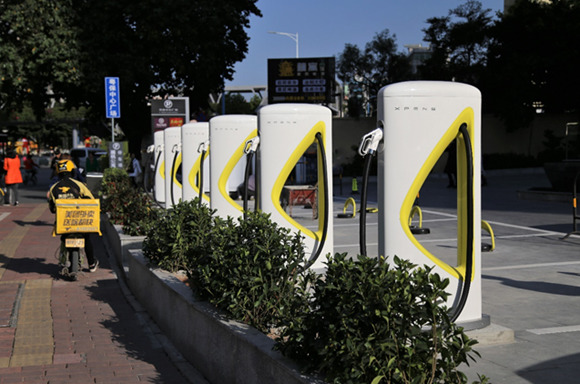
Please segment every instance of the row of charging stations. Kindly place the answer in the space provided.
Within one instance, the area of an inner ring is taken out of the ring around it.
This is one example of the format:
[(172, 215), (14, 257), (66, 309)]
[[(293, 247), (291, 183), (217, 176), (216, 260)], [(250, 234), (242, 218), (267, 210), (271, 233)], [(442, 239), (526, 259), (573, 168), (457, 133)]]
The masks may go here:
[[(378, 125), (382, 133), (382, 147), (376, 152), (379, 162), (378, 186), (379, 206), (379, 254), (391, 258), (395, 255), (410, 259), (416, 265), (432, 265), (435, 272), (450, 280), (448, 305), (454, 308), (454, 318), (461, 323), (481, 323), (480, 184), (480, 170), (481, 94), (476, 88), (458, 83), (418, 81), (395, 84), (382, 88), (378, 96)], [(214, 117), (207, 123), (193, 123), (155, 133), (156, 177), (155, 198), (169, 208), (181, 199), (188, 200), (200, 195), (221, 216), (241, 217), (244, 209), (229, 195), (243, 180), (251, 168), (256, 176), (257, 208), (271, 215), (271, 219), (280, 225), (303, 234), (310, 268), (323, 273), (325, 256), (333, 253), (332, 173), (332, 116), (329, 108), (307, 104), (276, 104), (260, 108), (257, 116), (229, 115)], [(445, 262), (424, 248), (409, 229), (409, 219), (415, 199), (428, 175), (449, 144), (457, 142), (458, 170), (457, 205), (458, 219), (457, 262), (453, 265)], [(299, 223), (285, 211), (281, 201), (281, 195), (289, 177), (305, 151), (313, 145), (317, 148), (317, 194), (318, 224), (316, 229), (309, 229)], [(259, 142), (257, 162), (246, 163)], [(202, 174), (209, 175), (207, 183)]]
[[(311, 268), (323, 272), (323, 263), (325, 254), (332, 254), (333, 240), (332, 196), (331, 149), (331, 111), (325, 107), (303, 104), (286, 104), (263, 107), (256, 116), (242, 115), (229, 115), (213, 117), (208, 123), (190, 123), (180, 127), (173, 127), (155, 133), (155, 199), (169, 209), (181, 200), (190, 200), (200, 195), (200, 185), (203, 185), (202, 200), (209, 203), (219, 216), (241, 217), (244, 208), (231, 196), (244, 181), (247, 168), (251, 169), (260, 183), (256, 186), (260, 209), (270, 214), (273, 220), (285, 227), (303, 234)], [(285, 212), (281, 198), (285, 184), (305, 151), (313, 145), (317, 145), (319, 170), (316, 183), (319, 191), (316, 205), (319, 213), (318, 228), (314, 230), (306, 228)], [(256, 167), (256, 162), (247, 163), (252, 142), (256, 137), (260, 139), (259, 163), (261, 167)], [(201, 174), (208, 175), (208, 182), (202, 181)]]

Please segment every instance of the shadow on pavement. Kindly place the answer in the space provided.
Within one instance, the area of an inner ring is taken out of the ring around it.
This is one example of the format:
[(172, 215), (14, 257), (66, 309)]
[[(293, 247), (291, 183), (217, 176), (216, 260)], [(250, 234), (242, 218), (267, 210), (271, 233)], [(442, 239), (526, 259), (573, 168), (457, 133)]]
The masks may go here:
[(10, 258), (3, 254), (0, 254), (0, 264), (3, 264), (5, 269), (20, 274), (29, 274), (33, 273), (43, 275), (47, 275), (47, 277), (57, 278), (60, 267), (56, 264), (46, 259), (42, 258)]
[[(519, 376), (525, 379), (530, 383), (538, 384), (553, 383), (568, 383), (575, 382), (580, 375), (580, 353), (546, 361), (535, 365), (530, 366), (523, 370), (520, 370), (516, 372)], [(559, 367), (556, 369), (553, 367)]]
[(503, 277), (486, 275), (482, 275), (482, 279), (496, 280), (501, 282), (504, 285), (526, 290), (564, 296), (580, 296), (580, 286), (574, 286), (563, 284), (553, 283), (541, 281), (520, 281)]

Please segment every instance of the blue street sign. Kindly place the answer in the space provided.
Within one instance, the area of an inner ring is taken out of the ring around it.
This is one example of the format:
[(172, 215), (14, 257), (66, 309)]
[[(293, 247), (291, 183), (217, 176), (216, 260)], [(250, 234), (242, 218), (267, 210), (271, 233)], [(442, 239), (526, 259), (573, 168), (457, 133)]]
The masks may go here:
[(120, 107), (120, 86), (118, 77), (105, 77), (105, 87), (106, 109), (106, 118), (121, 118)]

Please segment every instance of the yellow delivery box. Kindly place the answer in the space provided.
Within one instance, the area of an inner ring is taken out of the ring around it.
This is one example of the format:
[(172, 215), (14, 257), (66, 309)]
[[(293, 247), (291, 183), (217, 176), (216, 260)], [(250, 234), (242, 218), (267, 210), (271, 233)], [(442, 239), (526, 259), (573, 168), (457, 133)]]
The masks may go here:
[(100, 200), (96, 199), (56, 199), (56, 234), (83, 233), (97, 233), (101, 236), (100, 225)]

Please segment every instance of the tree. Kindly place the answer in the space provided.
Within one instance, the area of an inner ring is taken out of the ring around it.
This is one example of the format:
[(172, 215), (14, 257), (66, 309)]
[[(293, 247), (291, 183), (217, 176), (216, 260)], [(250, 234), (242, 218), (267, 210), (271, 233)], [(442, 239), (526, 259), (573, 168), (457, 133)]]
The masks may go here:
[(376, 34), (373, 40), (366, 44), (364, 52), (356, 45), (346, 44), (337, 61), (337, 77), (350, 88), (349, 109), (349, 115), (354, 116), (361, 114), (372, 115), (376, 109), (376, 96), (381, 88), (392, 83), (411, 79), (411, 67), (407, 55), (397, 52), (396, 35), (391, 36), (389, 30), (386, 29)]
[[(92, 105), (103, 106), (103, 77), (108, 76), (119, 76), (121, 84), (121, 103), (122, 113), (121, 126), (130, 140), (149, 132), (150, 118), (147, 100), (154, 96), (181, 95), (189, 97), (193, 111), (206, 106), (209, 93), (221, 89), (225, 80), (232, 78), (234, 64), (244, 58), (247, 50), (248, 37), (244, 29), (249, 27), (249, 15), (261, 15), (253, 0), (177, 0), (162, 3), (152, 0), (110, 0), (102, 1), (74, 0), (78, 8), (78, 24), (83, 25), (81, 39), (83, 46), (80, 66), (84, 75), (82, 93), (76, 100), (80, 103), (88, 99)], [(102, 114), (102, 108), (96, 108), (96, 115)]]
[(434, 17), (427, 20), (429, 27), (423, 30), (425, 34), (425, 41), (429, 42), (433, 52), (432, 57), (421, 67), (421, 75), (423, 79), (450, 80), (459, 81), (475, 85), (479, 85), (483, 71), (485, 70), (487, 58), (487, 50), (490, 43), (493, 20), (490, 9), (483, 9), (480, 1), (468, 0), (467, 2), (449, 11), (449, 15), (445, 17)]
[(506, 123), (509, 130), (527, 126), (534, 118), (538, 111), (559, 113), (566, 112), (574, 112), (580, 115), (580, 73), (577, 66), (580, 61), (580, 49), (576, 41), (580, 33), (580, 0), (555, 0), (550, 3), (523, 1), (516, 2), (496, 24), (494, 31), (494, 42), (490, 48), (486, 82), (490, 95), (488, 99), (490, 106)]
[(26, 0), (21, 3), (0, 1), (0, 58), (3, 76), (0, 92), (4, 105), (8, 101), (32, 101), (39, 118), (47, 104), (50, 92), (55, 93), (52, 97), (65, 99), (68, 107), (89, 106), (87, 119), (101, 124), (105, 123), (104, 77), (117, 75), (120, 79), (121, 118), (118, 122), (129, 139), (132, 151), (140, 150), (140, 138), (150, 133), (150, 112), (147, 101), (154, 96), (182, 95), (190, 98), (193, 110), (206, 105), (209, 93), (223, 87), (224, 80), (232, 78), (234, 64), (244, 58), (248, 48), (248, 37), (245, 30), (249, 25), (249, 18), (252, 14), (261, 15), (255, 4), (257, 0), (176, 0), (169, 2), (146, 0), (104, 0), (100, 1), (80, 0)]
[(71, 0), (52, 1), (48, 0), (24, 0), (22, 1), (0, 1), (0, 114), (6, 118), (13, 110), (22, 110), (26, 101), (31, 106), (38, 121), (44, 117), (46, 107), (53, 96), (51, 90), (64, 84), (77, 83), (80, 77), (78, 69), (78, 56), (77, 31), (72, 21)]
[(248, 115), (256, 114), (256, 110), (259, 106), (262, 100), (258, 95), (254, 95), (248, 102), (244, 96), (238, 93), (231, 93), (224, 96), (226, 97), (225, 104), (225, 108), (226, 114), (250, 114)]

